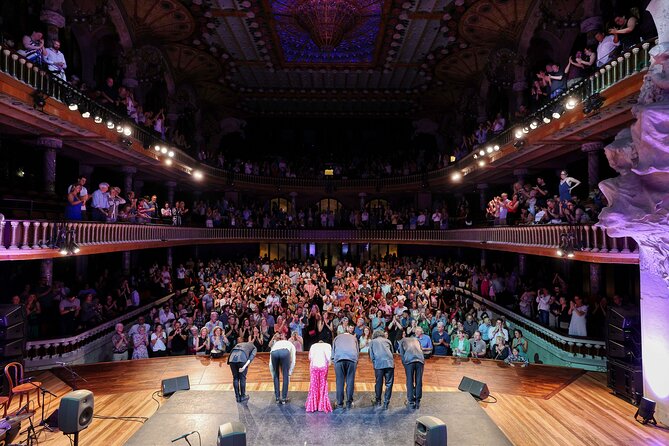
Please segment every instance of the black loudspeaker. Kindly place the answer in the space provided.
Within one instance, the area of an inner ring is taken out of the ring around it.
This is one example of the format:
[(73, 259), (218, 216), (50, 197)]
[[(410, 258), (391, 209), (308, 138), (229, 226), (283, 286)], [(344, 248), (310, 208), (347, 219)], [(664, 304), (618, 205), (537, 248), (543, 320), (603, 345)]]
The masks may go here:
[(23, 339), (17, 339), (10, 341), (0, 341), (0, 357), (6, 357), (4, 358), (13, 357), (19, 357), (24, 356), (26, 339), (22, 338)]
[(416, 420), (416, 423), (414, 435), (414, 446), (447, 446), (447, 428), (444, 422), (435, 417), (429, 416), (422, 416)]
[(642, 370), (641, 366), (615, 360), (609, 358), (607, 365), (607, 375), (608, 387), (612, 389), (614, 394), (636, 405), (643, 396), (643, 387)]
[(490, 393), (487, 384), (467, 377), (466, 376), (462, 378), (461, 382), (458, 387), (459, 390), (470, 393), (473, 396), (481, 400), (486, 399)]
[(10, 327), (14, 325), (25, 321), (25, 314), (21, 305), (14, 305), (2, 304), (0, 307), (0, 327)]
[(237, 422), (229, 422), (219, 427), (217, 446), (246, 446), (246, 429), (243, 423)]
[(162, 394), (164, 396), (169, 396), (177, 391), (190, 389), (189, 377), (186, 375), (182, 376), (163, 380), (161, 384)]
[(26, 335), (26, 325), (22, 322), (20, 322), (7, 327), (0, 325), (0, 341), (6, 341), (24, 338)]
[(607, 316), (609, 325), (616, 327), (623, 330), (627, 330), (636, 327), (640, 326), (640, 315), (638, 309), (634, 309), (622, 307), (609, 307)]
[(65, 434), (72, 434), (77, 433), (86, 428), (93, 421), (94, 407), (94, 401), (93, 392), (86, 390), (77, 390), (67, 394), (61, 399), (58, 412), (58, 425), (61, 431)]

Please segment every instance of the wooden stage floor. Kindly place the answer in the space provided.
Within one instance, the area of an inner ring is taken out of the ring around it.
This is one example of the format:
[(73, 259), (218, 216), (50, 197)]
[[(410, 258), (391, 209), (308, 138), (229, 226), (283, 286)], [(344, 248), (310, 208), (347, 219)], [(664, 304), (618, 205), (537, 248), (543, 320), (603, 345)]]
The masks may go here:
[[(498, 399), (496, 403), (478, 403), (515, 445), (669, 445), (669, 431), (638, 424), (633, 418), (635, 407), (611, 394), (607, 388), (605, 374), (543, 365), (531, 365), (526, 368), (512, 368), (491, 360), (460, 360), (449, 357), (429, 359), (426, 363), (424, 378), (424, 392), (455, 392), (462, 377), (467, 376), (487, 383), (492, 395)], [(232, 377), (224, 358), (212, 360), (202, 357), (172, 357), (78, 366), (74, 369), (89, 382), (78, 382), (79, 387), (93, 391), (95, 396), (95, 415), (149, 417), (158, 409), (158, 403), (151, 398), (163, 379), (188, 374), (192, 390), (232, 390)], [(139, 422), (96, 419), (80, 436), (80, 445), (122, 445), (141, 427)], [(253, 399), (253, 391), (272, 391), (273, 386), (268, 367), (268, 354), (259, 354), (249, 369), (247, 389)], [(63, 368), (36, 374), (45, 387), (60, 397), (67, 393), (70, 376)], [(356, 391), (374, 391), (374, 375), (371, 363), (366, 356), (361, 358), (356, 375)], [(307, 354), (298, 354), (298, 363), (291, 379), (290, 390), (307, 391), (309, 383)], [(69, 439), (62, 434), (46, 432), (40, 435), (40, 443), (56, 446), (69, 446)], [(396, 360), (395, 390), (405, 391), (403, 366)], [(58, 407), (58, 400), (47, 398), (47, 415)], [(334, 391), (334, 372), (331, 366), (329, 376), (330, 388)], [(14, 401), (9, 412), (18, 410), (18, 401)], [(39, 423), (39, 410), (34, 421)], [(474, 426), (476, 420), (466, 420)]]

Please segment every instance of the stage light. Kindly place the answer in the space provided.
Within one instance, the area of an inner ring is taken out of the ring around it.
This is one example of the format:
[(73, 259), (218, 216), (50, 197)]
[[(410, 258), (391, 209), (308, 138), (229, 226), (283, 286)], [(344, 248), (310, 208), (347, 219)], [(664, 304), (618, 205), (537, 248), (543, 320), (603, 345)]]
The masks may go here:
[(567, 255), (568, 258), (572, 258), (574, 257), (574, 253), (573, 252), (569, 252)]
[(97, 114), (94, 118), (94, 122), (97, 124), (103, 123), (102, 122), (102, 117), (98, 115)]
[(480, 160), (478, 163), (479, 167), (484, 167), (486, 163), (485, 162), (484, 160)]
[(111, 130), (115, 128), (115, 124), (112, 120), (108, 120), (106, 123), (107, 128)]
[(168, 150), (166, 147), (162, 147), (161, 146), (160, 151), (162, 154), (167, 154)]
[(47, 94), (42, 91), (38, 89), (34, 91), (32, 95), (33, 99), (33, 105), (34, 109), (41, 111), (43, 111), (43, 109), (46, 104)]
[(515, 131), (514, 135), (516, 139), (520, 139), (523, 137), (524, 133), (522, 128), (517, 128)]
[(67, 105), (70, 110), (75, 112), (78, 108), (78, 100), (77, 100), (72, 92), (67, 91), (64, 95), (64, 101)]
[(556, 252), (556, 253), (559, 257), (563, 257), (564, 253), (561, 249), (558, 249)]
[(570, 98), (569, 97), (565, 103), (565, 106), (567, 110), (571, 110), (575, 108), (577, 104), (577, 100), (575, 98), (571, 97)]
[(493, 152), (493, 148), (492, 146), (488, 146), (486, 149), (486, 152), (490, 154), (491, 153)]
[(159, 145), (155, 145), (154, 148), (154, 149), (156, 152), (160, 152), (161, 151), (161, 147)]
[(201, 180), (203, 179), (203, 175), (201, 171), (195, 170), (193, 173), (193, 177), (197, 180)]
[(551, 120), (548, 116), (544, 116), (543, 118), (543, 122), (547, 124), (551, 122)]
[(479, 152), (479, 156), (484, 156), (485, 154), (485, 150), (481, 149)]
[(500, 150), (500, 146), (496, 144), (496, 145), (493, 146), (493, 150), (495, 151), (499, 151)]
[(172, 150), (171, 149), (168, 153), (168, 156), (172, 158), (175, 156), (175, 152)]
[(517, 140), (513, 145), (516, 149), (520, 149), (521, 148), (525, 145), (525, 141), (519, 140)]
[[(656, 406), (656, 402), (649, 399), (643, 397), (640, 402), (637, 411), (634, 416), (635, 420), (636, 420), (642, 424), (648, 424), (649, 422), (654, 425), (658, 424), (657, 423), (654, 417)], [(639, 421), (638, 417), (641, 417), (642, 421)]]
[(534, 130), (535, 129), (537, 128), (539, 124), (537, 120), (533, 120), (530, 124), (530, 129)]
[(171, 166), (173, 162), (172, 161), (170, 158), (168, 158), (165, 160), (165, 164), (169, 166)]
[(524, 134), (528, 134), (530, 130), (531, 129), (527, 126), (523, 127), (522, 131)]
[(561, 117), (561, 113), (558, 111), (554, 111), (552, 114), (553, 119), (559, 119)]
[(451, 179), (454, 181), (458, 181), (462, 178), (462, 174), (458, 172), (456, 172), (452, 174)]
[(128, 125), (127, 125), (123, 127), (123, 134), (126, 136), (130, 136), (132, 133), (132, 128)]
[(80, 108), (80, 111), (82, 118), (86, 119), (90, 118), (91, 114), (88, 110), (84, 108)]
[(474, 153), (473, 158), (476, 159), (478, 158), (478, 154)]
[(73, 254), (76, 254), (80, 252), (80, 248), (78, 244), (76, 242), (72, 241), (70, 249)]
[(117, 124), (116, 127), (116, 131), (119, 133), (123, 133), (123, 129), (124, 130), (122, 125), (121, 124)]

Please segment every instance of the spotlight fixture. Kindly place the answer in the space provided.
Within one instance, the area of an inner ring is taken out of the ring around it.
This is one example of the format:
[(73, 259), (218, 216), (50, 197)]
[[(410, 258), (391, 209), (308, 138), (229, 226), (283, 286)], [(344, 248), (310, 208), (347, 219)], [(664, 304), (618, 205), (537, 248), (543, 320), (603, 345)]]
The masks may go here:
[(193, 173), (193, 177), (197, 180), (202, 180), (203, 178), (203, 173), (201, 171), (197, 170), (196, 169)]
[(526, 132), (524, 132), (522, 128), (517, 128), (514, 133), (515, 138), (517, 139), (521, 139)]
[(166, 147), (162, 147), (161, 146), (160, 151), (162, 154), (166, 154), (168, 153), (168, 149)]
[(94, 120), (95, 123), (98, 124), (102, 123), (103, 120), (101, 116), (97, 115), (95, 115)]
[(539, 124), (537, 120), (533, 120), (530, 124), (530, 129), (534, 130), (535, 129), (537, 128)]
[(551, 118), (547, 116), (544, 116), (543, 118), (543, 122), (547, 124), (551, 122)]
[(527, 126), (523, 127), (522, 131), (524, 134), (528, 134), (530, 130), (531, 129)]
[(154, 148), (154, 149), (156, 152), (160, 152), (161, 151), (161, 147), (159, 145), (155, 145)]
[[(656, 406), (656, 402), (646, 398), (642, 397), (637, 410), (634, 416), (635, 420), (644, 425), (650, 423), (654, 425), (657, 425), (654, 415)], [(639, 421), (639, 416), (643, 420)]]
[(123, 127), (123, 134), (126, 136), (131, 136), (132, 132), (132, 128), (128, 125), (127, 125)]
[(479, 152), (479, 156), (484, 156), (485, 154), (485, 150), (481, 149)]
[(43, 111), (43, 109), (46, 104), (46, 102), (48, 95), (44, 92), (38, 89), (37, 89), (33, 92), (32, 96), (33, 100), (33, 105), (34, 109), (41, 111)]
[(478, 158), (478, 154), (474, 153), (473, 158), (476, 159)]
[(486, 163), (485, 162), (484, 160), (480, 160), (478, 163), (479, 168), (480, 167), (484, 167)]
[(525, 141), (519, 140), (517, 140), (513, 145), (516, 149), (520, 149), (521, 148), (525, 145)]
[(489, 154), (493, 152), (493, 148), (492, 146), (488, 146), (486, 149), (486, 152)]
[(599, 93), (595, 93), (586, 100), (583, 105), (583, 113), (586, 114), (599, 110), (603, 104), (604, 99)]
[(90, 118), (91, 114), (89, 110), (85, 107), (83, 106), (79, 108), (80, 113), (82, 117), (82, 118), (86, 119)]
[(175, 156), (175, 152), (172, 150), (171, 149), (168, 153), (168, 155), (171, 159), (172, 158)]
[(581, 250), (581, 246), (573, 232), (563, 232), (560, 236), (560, 244), (556, 252), (558, 257), (566, 257), (570, 259), (574, 258), (575, 254), (574, 254), (576, 250)]
[(115, 127), (115, 123), (111, 120), (107, 120), (106, 125), (108, 129), (113, 130)]
[(565, 106), (567, 110), (571, 110), (575, 108), (577, 104), (577, 100), (575, 98), (571, 97), (570, 98), (569, 97), (565, 103)]
[(67, 229), (66, 224), (61, 224), (58, 228), (54, 247), (62, 256), (77, 254), (80, 252), (80, 248), (75, 239), (75, 233), (74, 229)]
[(116, 131), (119, 133), (123, 133), (124, 129), (122, 125), (121, 124), (117, 124), (116, 127)]
[(456, 172), (452, 174), (451, 179), (454, 181), (458, 181), (462, 178), (462, 174), (460, 172)]
[(75, 112), (78, 108), (78, 102), (75, 97), (73, 93), (69, 91), (66, 91), (64, 95), (64, 101), (67, 105), (70, 110)]
[(493, 146), (493, 150), (495, 151), (499, 151), (500, 150), (500, 146), (496, 144)]
[(165, 160), (165, 164), (169, 166), (171, 166), (173, 162), (172, 163), (172, 159), (168, 158)]

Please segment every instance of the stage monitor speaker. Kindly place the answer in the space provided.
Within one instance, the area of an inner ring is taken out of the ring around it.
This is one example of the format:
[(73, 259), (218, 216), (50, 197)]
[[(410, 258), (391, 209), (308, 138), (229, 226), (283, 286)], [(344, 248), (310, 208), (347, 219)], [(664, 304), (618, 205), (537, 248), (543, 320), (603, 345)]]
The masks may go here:
[(470, 393), (474, 397), (482, 400), (487, 398), (490, 393), (488, 387), (485, 383), (466, 377), (462, 378), (461, 382), (458, 387), (459, 390)]
[(243, 423), (237, 422), (230, 422), (220, 426), (218, 434), (217, 446), (246, 446), (246, 429)]
[(6, 358), (15, 357), (22, 357), (24, 356), (26, 340), (24, 338), (8, 341), (0, 341), (0, 357)]
[(608, 387), (612, 389), (615, 395), (627, 400), (633, 404), (637, 404), (643, 395), (643, 379), (641, 366), (630, 364), (612, 359), (609, 359), (607, 363)]
[(87, 390), (77, 390), (67, 394), (61, 399), (58, 412), (58, 425), (60, 430), (65, 434), (71, 434), (79, 432), (87, 427), (92, 422), (94, 411), (94, 397), (92, 392)]
[(628, 329), (623, 329), (615, 325), (608, 324), (607, 331), (608, 337), (606, 338), (610, 341), (615, 341), (620, 343), (624, 343), (632, 340), (636, 337), (632, 331)]
[(21, 322), (25, 322), (25, 313), (22, 306), (18, 305), (2, 304), (0, 307), (0, 327), (9, 327)]
[(414, 446), (447, 446), (447, 428), (445, 423), (436, 417), (428, 416), (422, 416), (416, 420), (416, 423), (414, 435)]
[(26, 326), (24, 322), (20, 322), (9, 326), (0, 326), (0, 341), (6, 341), (24, 338), (26, 335)]
[(624, 330), (640, 326), (640, 317), (639, 310), (635, 309), (616, 307), (608, 307), (608, 312), (607, 316), (609, 324)]
[(163, 380), (161, 384), (162, 394), (164, 396), (169, 396), (177, 391), (184, 390), (189, 390), (190, 388), (189, 378), (188, 375)]

